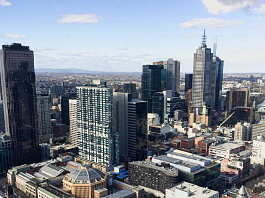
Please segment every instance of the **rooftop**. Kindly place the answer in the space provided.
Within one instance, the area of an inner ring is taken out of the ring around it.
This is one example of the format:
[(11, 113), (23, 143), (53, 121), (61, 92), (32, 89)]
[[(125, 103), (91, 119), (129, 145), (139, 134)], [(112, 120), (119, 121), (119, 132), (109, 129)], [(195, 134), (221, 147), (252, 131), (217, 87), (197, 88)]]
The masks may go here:
[(130, 190), (122, 190), (120, 191), (119, 191), (110, 195), (103, 197), (104, 198), (123, 198), (128, 196), (131, 195), (135, 194), (136, 193)]
[(167, 168), (162, 167), (158, 166), (154, 163), (146, 161), (136, 161), (128, 163), (131, 164), (136, 165), (148, 168), (150, 168), (161, 171), (168, 175), (173, 176), (178, 176), (178, 171), (177, 169)]
[(87, 167), (83, 167), (79, 169), (76, 169), (66, 176), (66, 179), (72, 183), (79, 184), (83, 183), (88, 184), (96, 182), (101, 180), (104, 179), (105, 175), (103, 173), (96, 169)]
[(218, 149), (227, 150), (235, 149), (241, 146), (245, 146), (243, 144), (239, 143), (232, 142), (228, 142), (226, 143), (225, 143), (217, 145), (211, 145), (210, 148), (214, 148), (213, 147)]
[(168, 189), (168, 190), (172, 192), (176, 192), (176, 196), (179, 191), (188, 193), (186, 197), (193, 198), (199, 198), (197, 197), (203, 198), (207, 198), (213, 196), (220, 193), (216, 192), (218, 191), (214, 191), (210, 189), (201, 187), (194, 184), (192, 184), (187, 182), (183, 182), (178, 185), (172, 188)]

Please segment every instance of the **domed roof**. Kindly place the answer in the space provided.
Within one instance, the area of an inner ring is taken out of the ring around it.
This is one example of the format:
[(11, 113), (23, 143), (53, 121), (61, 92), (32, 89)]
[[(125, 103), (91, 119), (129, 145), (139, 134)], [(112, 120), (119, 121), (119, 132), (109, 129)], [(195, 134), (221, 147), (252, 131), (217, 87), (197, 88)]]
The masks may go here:
[(93, 183), (99, 181), (104, 178), (104, 174), (98, 170), (93, 168), (83, 167), (80, 169), (78, 169), (71, 172), (67, 177), (71, 183), (78, 184), (88, 184)]

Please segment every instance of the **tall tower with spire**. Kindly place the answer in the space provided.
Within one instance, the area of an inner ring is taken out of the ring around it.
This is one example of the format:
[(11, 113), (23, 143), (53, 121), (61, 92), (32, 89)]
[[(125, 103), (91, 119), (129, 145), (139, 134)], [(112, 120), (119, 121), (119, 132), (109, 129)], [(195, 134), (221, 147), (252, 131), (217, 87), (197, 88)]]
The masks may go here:
[(213, 51), (207, 47), (207, 40), (206, 31), (204, 30), (202, 37), (202, 43), (200, 47), (196, 51), (194, 55), (193, 77), (192, 98), (192, 104), (194, 108), (201, 108), (205, 105), (208, 108), (217, 109), (219, 105), (220, 97), (220, 92), (222, 88), (223, 70), (223, 62), (220, 58), (216, 56), (216, 44)]
[(212, 84), (211, 75), (212, 65), (213, 55), (210, 48), (207, 47), (207, 37), (204, 29), (204, 32), (202, 38), (202, 44), (196, 51), (194, 55), (193, 76), (192, 100), (192, 103), (193, 107), (200, 108), (204, 106), (205, 105), (208, 107), (213, 107), (215, 103), (214, 99), (212, 96)]

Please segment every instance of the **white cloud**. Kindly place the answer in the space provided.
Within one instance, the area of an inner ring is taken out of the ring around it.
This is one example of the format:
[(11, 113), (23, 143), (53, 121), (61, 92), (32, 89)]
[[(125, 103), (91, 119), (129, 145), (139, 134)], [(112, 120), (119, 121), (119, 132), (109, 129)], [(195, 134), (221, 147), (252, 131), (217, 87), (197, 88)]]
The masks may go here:
[(210, 13), (212, 14), (219, 15), (217, 14), (227, 13), (247, 8), (251, 8), (256, 5), (259, 4), (260, 0), (201, 0), (202, 2)]
[(20, 34), (8, 33), (9, 34), (5, 34), (4, 37), (11, 39), (20, 39), (25, 37), (25, 36)]
[(68, 14), (70, 15), (65, 15), (61, 17), (58, 21), (58, 23), (66, 24), (75, 23), (83, 24), (88, 23), (98, 23), (99, 21), (99, 17), (97, 15), (93, 14)]
[(253, 10), (255, 13), (261, 14), (265, 14), (265, 3), (262, 4), (258, 7)]
[(0, 0), (0, 6), (11, 6), (13, 4), (7, 0)]
[(227, 20), (215, 18), (194, 18), (192, 20), (180, 23), (180, 26), (186, 28), (204, 28), (202, 27), (209, 28), (220, 28), (229, 27), (242, 24), (243, 22), (236, 20)]

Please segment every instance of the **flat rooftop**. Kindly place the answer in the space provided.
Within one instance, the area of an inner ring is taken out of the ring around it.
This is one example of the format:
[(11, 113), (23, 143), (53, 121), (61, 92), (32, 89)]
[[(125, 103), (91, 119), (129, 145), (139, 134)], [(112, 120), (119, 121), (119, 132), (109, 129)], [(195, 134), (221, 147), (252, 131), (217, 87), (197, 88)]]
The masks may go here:
[(215, 145), (210, 146), (210, 148), (214, 148), (224, 150), (228, 150), (235, 149), (239, 147), (244, 146), (243, 144), (239, 143), (231, 142), (227, 142), (229, 143), (225, 143), (217, 145), (213, 146)]
[(119, 191), (110, 195), (103, 197), (104, 198), (123, 198), (134, 194), (136, 193), (130, 190), (122, 190), (120, 191)]
[(204, 198), (208, 198), (217, 194), (220, 194), (216, 191), (214, 191), (210, 189), (201, 187), (194, 184), (192, 184), (187, 182), (183, 182), (174, 187), (169, 189), (169, 191), (176, 192), (176, 195), (179, 191), (188, 193), (188, 196), (186, 197), (193, 198), (199, 198), (197, 197)]
[(135, 161), (133, 162), (128, 163), (130, 164), (137, 165), (143, 167), (150, 168), (161, 171), (168, 175), (173, 176), (178, 176), (178, 171), (177, 169), (167, 168), (162, 167), (158, 166), (154, 163), (145, 161)]

